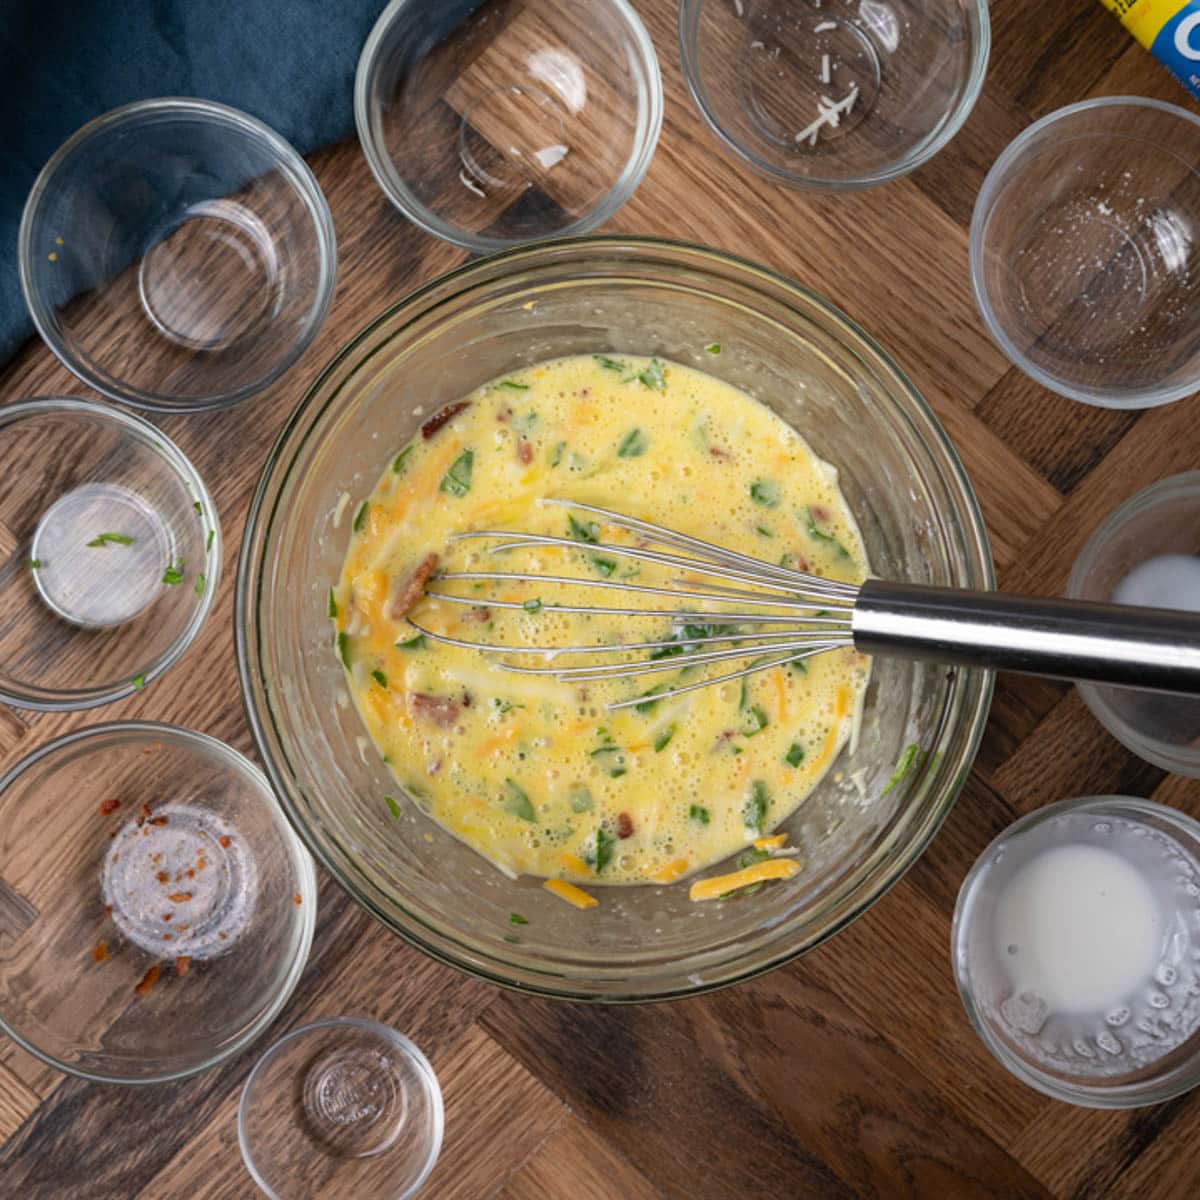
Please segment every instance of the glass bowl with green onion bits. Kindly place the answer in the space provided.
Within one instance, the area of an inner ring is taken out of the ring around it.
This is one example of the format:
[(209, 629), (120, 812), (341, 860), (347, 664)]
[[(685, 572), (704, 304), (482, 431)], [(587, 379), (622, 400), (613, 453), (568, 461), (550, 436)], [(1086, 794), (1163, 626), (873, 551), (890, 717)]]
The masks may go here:
[(0, 702), (41, 710), (87, 709), (122, 698), (146, 687), (178, 660), (196, 636), (208, 615), (219, 576), (221, 538), (215, 505), (196, 469), (170, 440), (144, 420), (106, 404), (79, 399), (50, 397), (0, 406), (0, 572)]
[[(837, 932), (878, 898), (915, 860), (949, 810), (976, 751), (991, 694), (991, 673), (880, 659), (873, 664), (859, 738), (781, 828), (798, 851), (799, 873), (707, 904), (690, 900), (688, 878), (669, 884), (590, 887), (599, 904), (582, 912), (548, 892), (537, 877), (508, 878), (426, 815), (374, 752), (349, 697), (329, 618), (329, 587), (339, 579), (357, 504), (424, 422), (485, 382), (552, 358), (581, 354), (632, 356), (695, 367), (745, 390), (801, 432), (818, 455), (838, 468), (840, 489), (857, 520), (874, 573), (931, 585), (990, 588), (994, 579), (982, 518), (957, 456), (932, 412), (890, 358), (859, 328), (819, 297), (769, 270), (706, 248), (649, 239), (593, 238), (545, 243), (476, 262), (429, 284), (374, 321), (339, 353), (296, 409), (272, 452), (253, 502), (239, 566), (235, 627), (240, 670), (250, 720), (268, 776), (306, 843), (356, 900), (390, 929), (440, 959), (499, 984), (558, 997), (610, 1002), (675, 998), (736, 982), (790, 960)], [(657, 406), (673, 404), (670, 386), (644, 390)], [(697, 806), (742, 802), (742, 797), (696, 795)], [(702, 874), (734, 869), (732, 860)]]

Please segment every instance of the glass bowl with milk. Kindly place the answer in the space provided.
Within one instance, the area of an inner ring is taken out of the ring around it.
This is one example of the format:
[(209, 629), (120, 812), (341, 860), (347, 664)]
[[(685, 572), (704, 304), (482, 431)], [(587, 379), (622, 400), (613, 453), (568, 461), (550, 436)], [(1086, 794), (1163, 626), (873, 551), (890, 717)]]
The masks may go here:
[(1175, 810), (1146, 800), (1112, 796), (1067, 800), (1026, 815), (998, 836), (977, 860), (960, 890), (952, 931), (952, 964), (968, 1018), (996, 1058), (1017, 1077), (1051, 1097), (1088, 1107), (1128, 1108), (1167, 1100), (1200, 1083), (1200, 823)]
[[(1200, 470), (1165, 478), (1138, 493), (1119, 508), (1097, 529), (1076, 560), (1066, 589), (1069, 597), (1134, 605), (1200, 611)], [(1117, 740), (1144, 760), (1178, 774), (1200, 779), (1200, 698), (1080, 683), (1079, 692), (1093, 714)]]

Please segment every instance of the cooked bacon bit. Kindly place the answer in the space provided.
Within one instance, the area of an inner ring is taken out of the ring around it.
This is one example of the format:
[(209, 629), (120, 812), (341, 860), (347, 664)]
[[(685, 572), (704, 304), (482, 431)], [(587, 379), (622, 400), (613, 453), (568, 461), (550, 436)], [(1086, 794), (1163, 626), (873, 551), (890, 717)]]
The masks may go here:
[(181, 923), (176, 927), (180, 935), (190, 929), (190, 925), (185, 923)]
[(294, 895), (294, 904), (299, 907), (302, 903), (302, 895), (298, 893)]
[(159, 816), (157, 817), (153, 817), (149, 819), (148, 824), (152, 826), (166, 826), (168, 823), (168, 818), (165, 816)]
[(111, 904), (106, 904), (104, 907), (105, 918), (111, 918), (112, 914), (113, 908)]
[(421, 427), (421, 432), (423, 439), (428, 440), (455, 416), (470, 406), (470, 401), (461, 401), (448, 405), (424, 423)]
[(802, 572), (808, 572), (812, 569), (810, 561), (804, 554), (792, 554), (790, 564), (793, 568)]
[(169, 901), (176, 904), (188, 902), (192, 899), (193, 893), (189, 892), (174, 892), (167, 896)]
[(165, 913), (162, 918), (166, 923), (172, 920), (174, 913)]
[(504, 409), (497, 414), (497, 420), (501, 423), (508, 423), (514, 415), (512, 407), (509, 407)]
[(162, 857), (161, 853), (157, 853), (151, 856), (151, 862), (156, 864), (160, 862)]
[(134, 987), (134, 993), (140, 996), (144, 996), (148, 994), (158, 981), (161, 970), (160, 965), (156, 964), (149, 968), (139, 983)]
[(519, 462), (523, 465), (529, 465), (533, 460), (533, 445), (526, 439), (523, 438), (518, 440), (517, 447), (517, 457)]
[(581, 398), (586, 399), (590, 396), (590, 388), (586, 387), (582, 389), (578, 393)]
[(490, 609), (485, 606), (473, 606), (462, 613), (460, 617), (461, 621), (471, 621), (480, 623), (484, 623), (491, 619), (491, 614)]
[(815, 521), (824, 523), (828, 521), (831, 515), (829, 509), (822, 505), (816, 505), (811, 507), (810, 511), (812, 516)]
[(169, 941), (173, 940), (173, 935), (169, 933), (163, 933), (163, 941)]
[(733, 454), (721, 447), (715, 446), (710, 446), (709, 449), (710, 456), (714, 459), (720, 461), (728, 461), (733, 459)]
[(461, 709), (459, 702), (449, 697), (440, 697), (422, 693), (411, 693), (411, 706), (416, 716), (428, 720), (441, 728), (449, 728), (458, 720)]
[(175, 960), (175, 968), (177, 976), (182, 976), (187, 974), (190, 968), (191, 956), (177, 956)]
[(619, 839), (626, 839), (633, 835), (634, 829), (633, 821), (629, 813), (625, 812), (620, 812), (617, 817), (617, 835)]
[(218, 931), (218, 939), (223, 941), (227, 939), (227, 934), (223, 931)]
[(195, 877), (195, 873), (194, 869), (189, 868), (184, 873), (188, 879), (192, 879)]
[(109, 957), (108, 943), (106, 939), (101, 939), (97, 944), (92, 953), (93, 960), (98, 963), (106, 961)]
[(107, 799), (100, 804), (99, 809), (101, 815), (108, 815), (115, 811), (120, 805), (119, 799)]
[(393, 586), (392, 593), (385, 605), (384, 614), (390, 619), (399, 621), (404, 618), (420, 600), (423, 596), (427, 582), (438, 566), (439, 556), (433, 552), (425, 556), (409, 573), (401, 577)]
[(228, 848), (231, 844), (231, 838), (227, 835), (223, 835), (218, 839), (219, 843), (222, 848)]
[(197, 869), (201, 870), (205, 869), (206, 865), (206, 861), (202, 856), (198, 860)]
[(142, 826), (148, 818), (153, 814), (148, 804), (143, 803), (138, 817), (136, 823), (138, 827)]
[(164, 885), (169, 881), (169, 876), (168, 872), (159, 870), (156, 875), (157, 881)]

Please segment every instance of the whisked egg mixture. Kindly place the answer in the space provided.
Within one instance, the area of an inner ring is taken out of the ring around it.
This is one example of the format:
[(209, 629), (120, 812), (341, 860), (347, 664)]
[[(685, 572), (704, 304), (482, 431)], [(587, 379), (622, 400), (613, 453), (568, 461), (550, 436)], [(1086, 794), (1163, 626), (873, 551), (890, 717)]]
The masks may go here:
[[(552, 496), (617, 510), (771, 562), (858, 584), (869, 571), (860, 535), (838, 488), (835, 469), (818, 459), (799, 435), (758, 401), (703, 372), (656, 359), (591, 354), (541, 363), (487, 384), (432, 417), (387, 466), (372, 494), (354, 508), (348, 553), (328, 604), (353, 699), (372, 740), (405, 791), (433, 818), (506, 873), (593, 884), (672, 882), (759, 842), (758, 858), (778, 849), (766, 836), (801, 804), (832, 764), (854, 727), (869, 673), (865, 657), (843, 649), (676, 697), (655, 698), (669, 687), (739, 670), (744, 660), (580, 683), (503, 672), (495, 665), (506, 657), (442, 644), (420, 634), (407, 617), (450, 637), (512, 645), (552, 646), (662, 640), (665, 665), (714, 629), (697, 617), (636, 618), (547, 612), (553, 603), (683, 608), (668, 597), (636, 597), (603, 589), (505, 581), (437, 581), (438, 571), (512, 571), (667, 586), (680, 572), (604, 552), (602, 544), (637, 545), (637, 537), (583, 511), (538, 502)], [(569, 536), (576, 545), (491, 552), (495, 542), (451, 539), (455, 533), (483, 528)], [(422, 595), (430, 578), (433, 587), (471, 599), (461, 606)], [(797, 864), (792, 860), (761, 863), (762, 878), (793, 873)], [(637, 707), (609, 713), (604, 705), (637, 696)], [(615, 660), (580, 654), (570, 665)]]

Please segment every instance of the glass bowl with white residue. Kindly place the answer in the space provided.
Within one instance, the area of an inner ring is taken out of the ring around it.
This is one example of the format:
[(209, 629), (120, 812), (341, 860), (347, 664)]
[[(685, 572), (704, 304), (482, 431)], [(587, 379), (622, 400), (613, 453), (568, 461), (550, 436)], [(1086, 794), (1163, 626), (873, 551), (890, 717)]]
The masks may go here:
[(758, 172), (777, 182), (821, 190), (867, 187), (894, 179), (920, 166), (945, 146), (966, 120), (982, 87), (991, 42), (987, 0), (680, 0), (679, 41), (685, 77), (698, 110), (720, 140)]
[(31, 752), (0, 780), (0, 1029), (47, 1064), (92, 1081), (130, 1084), (172, 1081), (201, 1071), (240, 1051), (265, 1030), (287, 1001), (306, 962), (316, 917), (316, 880), (312, 861), (285, 820), (262, 773), (239, 753), (207, 735), (157, 723), (127, 722), (96, 726), (66, 735)]

